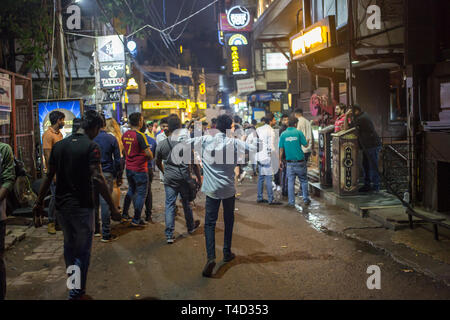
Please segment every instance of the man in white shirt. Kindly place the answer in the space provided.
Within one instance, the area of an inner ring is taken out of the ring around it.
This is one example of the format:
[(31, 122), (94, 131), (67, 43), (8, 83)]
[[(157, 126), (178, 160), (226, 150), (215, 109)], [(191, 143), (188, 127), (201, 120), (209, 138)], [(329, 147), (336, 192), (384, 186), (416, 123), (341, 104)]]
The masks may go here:
[[(272, 167), (272, 153), (277, 152), (277, 143), (273, 126), (276, 125), (276, 120), (272, 112), (266, 113), (264, 120), (266, 124), (256, 129), (257, 137), (262, 141), (263, 145), (262, 151), (258, 152), (256, 156), (256, 159), (258, 163), (258, 180), (257, 203), (268, 203), (271, 205), (280, 205), (281, 203), (274, 200), (272, 185), (272, 178), (275, 173)], [(264, 183), (266, 185), (268, 200), (264, 199), (263, 198)], [(277, 165), (275, 169), (279, 169)]]
[(313, 143), (313, 135), (310, 121), (303, 116), (303, 110), (300, 108), (296, 108), (295, 111), (295, 116), (298, 120), (297, 129), (301, 131), (304, 135), (308, 143), (308, 144), (307, 148), (302, 146), (302, 150), (304, 154), (306, 164), (307, 164), (311, 155)]

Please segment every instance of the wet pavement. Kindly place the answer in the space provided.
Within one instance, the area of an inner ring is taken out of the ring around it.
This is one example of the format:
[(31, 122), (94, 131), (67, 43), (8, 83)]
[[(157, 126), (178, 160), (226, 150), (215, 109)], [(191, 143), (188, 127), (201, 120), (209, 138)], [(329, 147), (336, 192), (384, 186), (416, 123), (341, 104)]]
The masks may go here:
[[(223, 219), (220, 212), (216, 230), (216, 245), (217, 263), (213, 278), (203, 278), (201, 274), (206, 258), (203, 228), (199, 228), (193, 235), (188, 235), (181, 211), (176, 218), (176, 243), (167, 246), (164, 235), (163, 186), (156, 180), (152, 184), (154, 201), (154, 223), (142, 230), (134, 229), (126, 224), (113, 223), (113, 230), (120, 238), (112, 243), (102, 243), (94, 237), (87, 291), (95, 299), (450, 299), (450, 287), (445, 284), (448, 268), (449, 241), (446, 237), (439, 243), (426, 242), (416, 243), (427, 236), (432, 239), (428, 231), (422, 229), (395, 231), (385, 229), (377, 222), (359, 217), (335, 206), (327, 205), (319, 198), (314, 198), (309, 208), (302, 207), (300, 198), (296, 209), (256, 203), (256, 184), (246, 179), (238, 189), (240, 195), (236, 205), (233, 250), (238, 257), (230, 263), (222, 263)], [(25, 238), (10, 248), (6, 254), (8, 288), (7, 299), (66, 299), (67, 293), (63, 258), (61, 231), (55, 236), (48, 235), (45, 228), (28, 230)], [(380, 266), (381, 273), (381, 289), (368, 290), (367, 285), (367, 268), (372, 265)], [(199, 195), (194, 210), (194, 216), (204, 222), (204, 195)]]

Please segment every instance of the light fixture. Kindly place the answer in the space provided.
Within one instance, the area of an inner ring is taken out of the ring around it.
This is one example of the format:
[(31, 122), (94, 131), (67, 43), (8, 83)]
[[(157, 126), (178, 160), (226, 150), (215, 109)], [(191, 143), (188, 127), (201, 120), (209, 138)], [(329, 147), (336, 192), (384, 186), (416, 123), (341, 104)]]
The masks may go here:
[(355, 60), (351, 62), (353, 63), (351, 64), (357, 64), (361, 61)]
[(129, 50), (131, 52), (135, 50), (137, 46), (135, 41), (132, 40), (127, 42), (127, 47)]

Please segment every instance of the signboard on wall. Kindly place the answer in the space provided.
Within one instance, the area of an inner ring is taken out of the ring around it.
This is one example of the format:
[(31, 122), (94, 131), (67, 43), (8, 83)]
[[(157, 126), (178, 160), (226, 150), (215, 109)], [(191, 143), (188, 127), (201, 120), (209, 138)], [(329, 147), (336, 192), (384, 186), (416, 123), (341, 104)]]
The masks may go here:
[(248, 10), (244, 7), (240, 6), (236, 6), (231, 8), (225, 13), (220, 13), (220, 31), (229, 31), (234, 32), (238, 31), (245, 32), (250, 32), (252, 29), (253, 21), (251, 15)]
[(125, 60), (123, 36), (114, 35), (110, 36), (102, 36), (97, 38), (97, 46), (98, 56), (99, 62), (106, 62), (123, 61)]
[(109, 62), (105, 63), (100, 63), (100, 72), (101, 88), (106, 88), (123, 87), (126, 82), (125, 67), (125, 63), (121, 62), (116, 62), (112, 63)]
[(251, 65), (250, 60), (251, 54), (248, 34), (244, 33), (229, 33), (225, 35), (225, 41), (227, 50), (228, 68), (230, 74), (235, 76), (242, 75), (246, 75), (250, 73), (250, 69)]
[(0, 111), (12, 112), (11, 111), (11, 85), (10, 76), (6, 74), (0, 73)]
[(241, 94), (248, 93), (256, 91), (255, 79), (254, 78), (251, 78), (247, 79), (236, 80), (237, 87), (237, 91), (239, 95)]
[(40, 129), (40, 136), (42, 142), (42, 136), (51, 124), (50, 125), (49, 114), (53, 111), (62, 111), (65, 115), (65, 127), (61, 131), (64, 137), (69, 136), (72, 132), (73, 119), (77, 118), (81, 118), (82, 111), (82, 104), (81, 100), (62, 100), (60, 101), (52, 101), (38, 102), (39, 125)]

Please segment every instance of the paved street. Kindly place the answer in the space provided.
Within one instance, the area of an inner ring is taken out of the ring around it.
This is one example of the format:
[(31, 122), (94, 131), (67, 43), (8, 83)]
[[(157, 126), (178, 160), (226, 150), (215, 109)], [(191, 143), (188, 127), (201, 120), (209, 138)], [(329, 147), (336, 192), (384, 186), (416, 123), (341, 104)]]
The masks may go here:
[[(188, 235), (183, 217), (179, 214), (176, 219), (177, 240), (173, 245), (167, 245), (164, 236), (163, 189), (158, 179), (153, 184), (155, 204), (154, 213), (155, 223), (142, 230), (133, 229), (127, 225), (114, 223), (113, 230), (121, 237), (113, 243), (102, 243), (95, 237), (88, 278), (87, 293), (95, 299), (450, 299), (450, 288), (443, 283), (408, 268), (394, 261), (389, 255), (357, 240), (352, 240), (333, 232), (322, 232), (321, 223), (326, 224), (333, 220), (353, 219), (348, 212), (322, 203), (320, 199), (314, 198), (309, 211), (303, 213), (293, 209), (256, 204), (256, 183), (247, 180), (239, 188), (240, 198), (236, 203), (236, 216), (233, 243), (233, 250), (238, 258), (227, 264), (222, 263), (223, 220), (220, 216), (216, 229), (217, 261), (214, 278), (202, 278), (201, 271), (206, 260), (203, 227), (196, 231), (194, 235)], [(31, 229), (27, 237), (8, 250), (6, 255), (8, 286), (7, 299), (65, 299), (67, 295), (63, 256), (61, 231), (55, 236), (48, 235), (45, 228)], [(369, 275), (366, 271), (369, 265), (378, 265), (381, 270), (381, 290), (369, 290), (365, 284)], [(195, 216), (204, 221), (204, 195), (196, 200)], [(374, 230), (381, 231), (373, 224)]]

